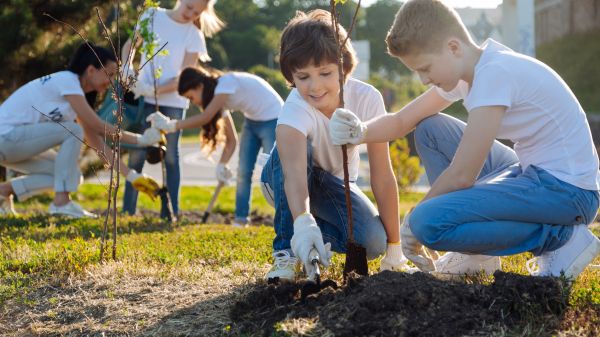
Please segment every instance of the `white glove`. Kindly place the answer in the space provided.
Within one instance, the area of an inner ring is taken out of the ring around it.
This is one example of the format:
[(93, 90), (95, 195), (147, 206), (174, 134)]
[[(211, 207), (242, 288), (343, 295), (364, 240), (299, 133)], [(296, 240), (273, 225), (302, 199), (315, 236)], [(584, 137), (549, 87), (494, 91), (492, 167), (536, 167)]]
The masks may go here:
[(154, 96), (154, 87), (151, 85), (147, 84), (142, 81), (138, 79), (133, 85), (131, 89), (131, 90), (134, 94), (134, 98), (138, 98), (141, 96), (147, 97), (151, 97)]
[(367, 131), (367, 127), (365, 123), (361, 122), (359, 118), (354, 113), (349, 110), (341, 108), (337, 108), (333, 114), (329, 122), (329, 132), (331, 140), (334, 145), (355, 144), (359, 144), (364, 140)]
[(159, 110), (147, 116), (146, 121), (151, 123), (152, 127), (163, 131), (167, 133), (171, 133), (176, 131), (176, 127), (177, 119), (172, 119), (162, 114)]
[(154, 200), (160, 187), (156, 181), (151, 177), (145, 174), (141, 174), (136, 171), (132, 169), (126, 177), (126, 180), (131, 183), (134, 188), (140, 192), (144, 193), (149, 196), (153, 200)]
[(319, 255), (321, 264), (325, 267), (329, 266), (331, 257), (332, 255), (330, 243), (324, 244), (321, 232), (314, 217), (308, 212), (297, 217), (294, 222), (294, 233), (291, 240), (291, 248), (297, 258), (301, 260), (308, 276), (314, 274), (314, 267), (311, 262), (309, 257), (310, 249), (315, 248)]
[(427, 253), (425, 248), (417, 239), (413, 234), (410, 228), (408, 221), (410, 213), (407, 213), (404, 219), (404, 221), (400, 229), (402, 253), (411, 261), (423, 272), (430, 272), (435, 271), (435, 265), (432, 258)]
[(142, 135), (138, 135), (137, 140), (137, 144), (143, 147), (151, 146), (152, 145), (159, 142), (161, 139), (161, 134), (159, 130), (155, 128), (147, 128)]
[(404, 255), (402, 251), (401, 243), (396, 243), (394, 244), (388, 244), (385, 256), (381, 261), (380, 268), (380, 272), (385, 270), (396, 271), (402, 271), (407, 269), (406, 264), (408, 260)]
[(233, 176), (233, 174), (229, 167), (226, 164), (220, 163), (216, 165), (216, 177), (218, 181), (224, 184), (228, 184), (228, 183), (231, 179)]

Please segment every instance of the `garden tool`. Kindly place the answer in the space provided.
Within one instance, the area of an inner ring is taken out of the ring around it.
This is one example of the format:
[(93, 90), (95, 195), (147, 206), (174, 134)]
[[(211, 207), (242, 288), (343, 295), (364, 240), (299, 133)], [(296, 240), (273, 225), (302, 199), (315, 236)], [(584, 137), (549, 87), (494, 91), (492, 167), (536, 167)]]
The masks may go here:
[(337, 283), (332, 280), (326, 280), (321, 283), (321, 274), (320, 265), (321, 261), (318, 252), (315, 248), (312, 248), (309, 253), (309, 259), (314, 268), (307, 272), (307, 278), (306, 283), (302, 285), (301, 292), (301, 300), (305, 300), (308, 295), (315, 294), (328, 287), (332, 287), (333, 289), (337, 289), (338, 287)]
[(346, 257), (343, 273), (344, 280), (346, 280), (351, 271), (364, 276), (368, 275), (368, 266), (366, 254), (366, 249), (358, 244), (354, 241), (353, 228), (352, 206), (351, 201), (349, 179), (348, 164), (347, 145), (342, 145), (344, 178), (345, 192), (346, 206), (348, 214), (348, 237)]
[(166, 139), (165, 134), (161, 132), (161, 139), (158, 145), (159, 148), (158, 153), (159, 162), (161, 163), (162, 175), (162, 187), (158, 190), (158, 194), (161, 199), (161, 203), (166, 206), (167, 213), (166, 216), (167, 221), (173, 223), (177, 221), (177, 218), (173, 211), (172, 204), (171, 204), (167, 186), (166, 181), (166, 165), (164, 160), (164, 156), (166, 152)]
[(202, 217), (201, 222), (201, 223), (205, 224), (208, 219), (210, 215), (218, 197), (221, 190), (224, 185), (224, 183), (220, 181), (219, 181), (217, 185), (210, 201)]

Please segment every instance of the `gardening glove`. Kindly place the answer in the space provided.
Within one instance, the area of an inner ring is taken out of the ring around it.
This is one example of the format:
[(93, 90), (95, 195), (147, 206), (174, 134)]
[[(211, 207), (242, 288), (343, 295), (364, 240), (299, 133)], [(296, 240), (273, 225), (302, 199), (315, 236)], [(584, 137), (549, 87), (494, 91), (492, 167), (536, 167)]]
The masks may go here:
[(216, 167), (216, 177), (219, 182), (225, 184), (226, 186), (233, 176), (233, 174), (229, 167), (226, 164), (222, 163), (218, 163)]
[(341, 108), (337, 108), (333, 114), (329, 122), (329, 132), (331, 140), (334, 145), (355, 144), (359, 144), (364, 140), (367, 131), (367, 127), (365, 123), (361, 122), (359, 118), (354, 113), (349, 110)]
[(433, 260), (428, 255), (424, 247), (413, 234), (410, 228), (408, 220), (411, 214), (407, 212), (400, 230), (402, 251), (406, 257), (411, 261), (423, 272), (430, 272), (435, 271), (435, 266)]
[(321, 232), (314, 217), (309, 213), (304, 213), (296, 218), (293, 225), (294, 227), (294, 233), (291, 239), (291, 248), (295, 256), (301, 260), (308, 276), (314, 274), (314, 267), (311, 262), (309, 257), (310, 251), (313, 247), (316, 249), (319, 255), (321, 264), (325, 267), (329, 266), (332, 254), (331, 249), (331, 243), (324, 244)]
[(163, 114), (159, 111), (156, 111), (148, 116), (145, 120), (151, 123), (152, 127), (156, 128), (167, 133), (171, 133), (176, 131), (176, 127), (177, 119), (171, 119)]
[(145, 194), (151, 198), (154, 201), (160, 187), (158, 183), (151, 177), (145, 174), (141, 174), (131, 169), (126, 178), (127, 181), (131, 183), (136, 190)]
[(162, 138), (161, 133), (158, 129), (154, 128), (147, 128), (142, 135), (138, 135), (137, 138), (137, 144), (143, 147), (151, 146), (152, 145), (159, 142)]
[(154, 87), (138, 79), (132, 86), (131, 90), (134, 94), (134, 98), (136, 99), (142, 96), (146, 97), (150, 97), (154, 96)]
[(406, 264), (408, 260), (404, 255), (402, 251), (402, 247), (400, 242), (396, 243), (388, 243), (386, 253), (382, 260), (380, 266), (380, 272), (386, 270), (395, 271), (399, 271), (406, 270), (407, 268)]

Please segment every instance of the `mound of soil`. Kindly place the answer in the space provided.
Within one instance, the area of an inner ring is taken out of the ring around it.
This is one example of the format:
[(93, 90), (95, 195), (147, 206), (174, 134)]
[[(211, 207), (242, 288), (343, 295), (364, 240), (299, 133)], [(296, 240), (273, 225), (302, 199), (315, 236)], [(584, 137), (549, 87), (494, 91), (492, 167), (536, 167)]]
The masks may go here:
[(303, 284), (290, 284), (272, 285), (260, 284), (237, 301), (231, 310), (232, 329), (235, 333), (268, 336), (273, 334), (275, 324), (286, 319), (299, 318), (317, 318), (318, 325), (338, 336), (486, 336), (493, 332), (533, 322), (543, 322), (557, 325), (559, 320), (551, 318), (559, 317), (566, 307), (567, 291), (558, 279), (525, 276), (501, 272), (494, 273), (494, 281), (491, 285), (472, 284), (439, 280), (428, 274), (420, 273), (410, 274), (394, 272), (383, 272), (369, 277), (352, 277), (345, 286), (336, 290), (328, 288), (301, 301), (300, 291)]
[[(233, 213), (222, 213), (212, 212), (206, 223), (209, 224), (232, 224), (235, 217)], [(249, 216), (253, 225), (260, 225), (273, 226), (273, 215), (261, 214), (254, 211)], [(204, 212), (188, 211), (182, 211), (180, 214), (180, 222), (184, 221), (190, 223), (198, 224), (202, 223), (202, 219)], [(154, 217), (159, 217), (159, 212), (148, 210), (140, 210), (140, 214), (143, 216)]]

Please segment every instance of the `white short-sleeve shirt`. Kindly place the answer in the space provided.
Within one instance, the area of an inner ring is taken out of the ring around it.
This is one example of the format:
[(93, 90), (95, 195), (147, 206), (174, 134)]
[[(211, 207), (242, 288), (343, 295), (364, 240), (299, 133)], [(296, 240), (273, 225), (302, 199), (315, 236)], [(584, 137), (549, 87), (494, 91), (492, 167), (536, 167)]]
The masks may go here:
[[(164, 50), (168, 51), (168, 55), (156, 55), (153, 59), (155, 70), (160, 68), (162, 72), (161, 76), (157, 80), (158, 87), (178, 77), (182, 69), (184, 58), (186, 53), (198, 53), (202, 56), (208, 56), (205, 39), (203, 33), (192, 23), (180, 23), (175, 21), (168, 16), (166, 9), (160, 8), (147, 10), (141, 17), (141, 20), (153, 16), (149, 26), (156, 36), (157, 50), (165, 44)], [(159, 105), (186, 109), (190, 102), (185, 98), (179, 95), (176, 91), (161, 94), (157, 97)], [(152, 70), (151, 62), (143, 67), (140, 73), (139, 80), (149, 85), (153, 85), (154, 81), (154, 76)], [(153, 104), (157, 103), (152, 95), (151, 97), (145, 97), (145, 101)], [(142, 55), (140, 65), (142, 65), (147, 61), (145, 55)]]
[[(295, 88), (293, 89), (286, 100), (278, 120), (278, 125), (287, 125), (299, 131), (306, 136), (312, 147), (312, 154), (313, 164), (343, 180), (343, 161), (341, 147), (332, 144), (329, 135), (329, 118), (306, 102)], [(344, 86), (344, 94), (345, 108), (356, 114), (362, 122), (386, 114), (383, 98), (377, 89), (368, 84), (349, 77)], [(359, 159), (358, 145), (348, 145), (348, 159), (349, 179), (355, 182), (358, 177)]]
[(599, 161), (585, 113), (571, 90), (558, 74), (545, 64), (533, 58), (520, 54), (489, 38), (483, 45), (484, 50), (475, 68), (472, 89), (465, 81), (460, 81), (456, 88), (448, 93), (437, 87), (438, 94), (450, 101), (464, 99), (463, 104), (469, 112), (478, 107), (491, 106), (507, 106), (497, 138), (511, 140), (514, 144), (514, 149), (524, 170), (532, 164), (547, 171), (558, 179), (587, 190), (600, 190)]
[(215, 91), (215, 95), (220, 94), (227, 94), (229, 95), (224, 108), (228, 110), (242, 112), (246, 118), (255, 121), (266, 121), (276, 119), (280, 113), (283, 101), (277, 92), (262, 78), (253, 74), (238, 72), (230, 72), (219, 77)]
[(60, 71), (31, 81), (19, 88), (4, 101), (0, 106), (0, 134), (5, 134), (9, 132), (16, 126), (24, 124), (31, 124), (50, 121), (57, 122), (66, 122), (75, 120), (76, 114), (69, 102), (65, 98), (66, 95), (85, 95), (81, 86), (78, 75), (69, 71)]

